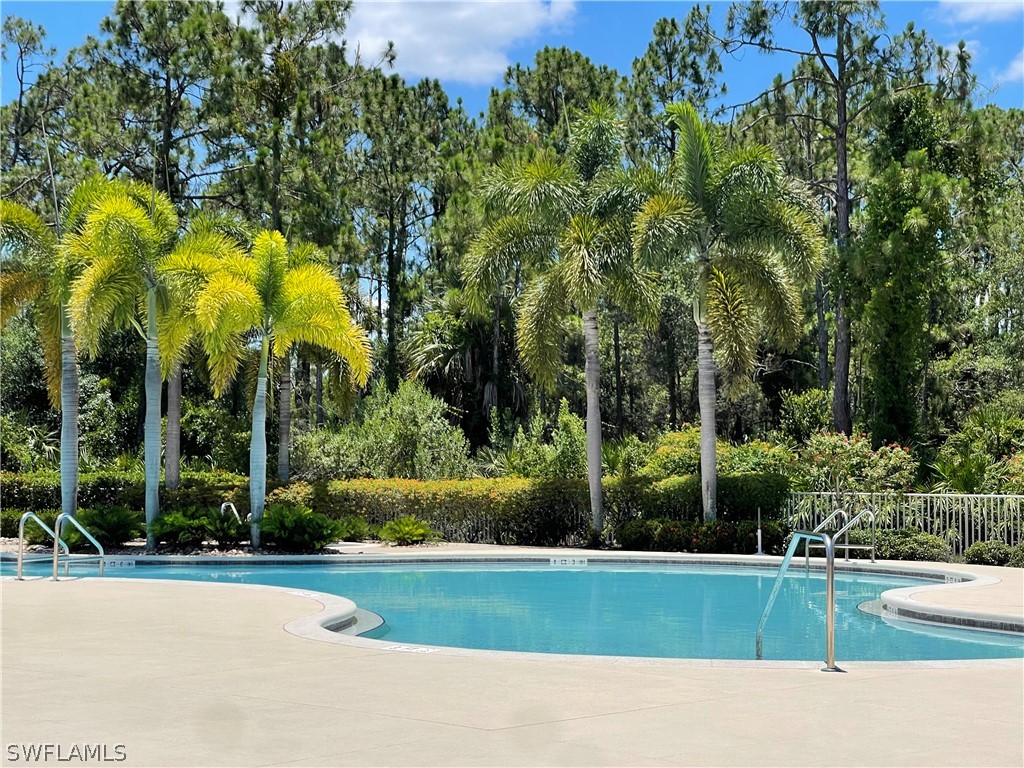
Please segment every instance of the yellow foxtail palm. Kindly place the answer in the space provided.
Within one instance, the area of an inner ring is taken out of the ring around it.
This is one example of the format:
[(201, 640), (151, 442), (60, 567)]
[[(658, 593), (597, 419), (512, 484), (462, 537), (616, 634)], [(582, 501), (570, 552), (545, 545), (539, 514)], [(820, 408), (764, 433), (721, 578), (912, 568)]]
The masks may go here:
[(309, 246), (288, 247), (283, 235), (265, 230), (254, 238), (250, 255), (232, 254), (223, 257), (204, 279), (194, 301), (194, 317), (209, 364), (214, 392), (220, 394), (233, 379), (249, 346), (258, 343), (260, 351), (259, 371), (253, 408), (250, 459), (251, 542), (254, 548), (259, 548), (259, 528), (265, 504), (267, 455), (266, 438), (266, 398), (269, 355), (281, 359), (293, 343), (303, 342), (336, 352), (346, 363), (354, 381), (364, 385), (370, 373), (369, 341), (364, 331), (351, 321), (340, 282), (320, 260), (317, 250)]
[(83, 268), (80, 240), (88, 214), (104, 190), (106, 182), (102, 177), (93, 177), (83, 182), (72, 192), (58, 218), (56, 237), (39, 217), (25, 207), (7, 200), (0, 200), (0, 251), (3, 255), (3, 267), (0, 276), (0, 325), (30, 302), (35, 307), (43, 349), (45, 372), (51, 403), (61, 411), (60, 461), (62, 512), (76, 514), (79, 466), (78, 433), (79, 390), (76, 343), (67, 306), (71, 279)]
[(695, 266), (697, 281), (692, 303), (698, 338), (698, 394), (701, 430), (701, 476), (704, 517), (710, 520), (716, 517), (716, 405), (715, 356), (730, 375), (746, 374), (753, 366), (757, 346), (764, 333), (783, 348), (795, 345), (802, 330), (799, 286), (813, 279), (820, 268), (825, 246), (820, 227), (797, 183), (786, 176), (770, 150), (762, 145), (725, 152), (690, 104), (676, 104), (667, 109), (678, 133), (677, 151), (668, 168), (654, 177), (653, 190), (634, 217), (634, 247), (640, 258), (653, 263), (669, 261)]
[(482, 190), (492, 218), (475, 242), (463, 265), (468, 288), (480, 298), (494, 296), (500, 285), (518, 271), (527, 282), (516, 303), (516, 342), (522, 360), (541, 385), (551, 385), (561, 362), (561, 346), (567, 317), (582, 314), (585, 348), (587, 461), (593, 532), (600, 535), (604, 521), (601, 476), (600, 372), (598, 350), (598, 302), (604, 297), (649, 321), (655, 317), (657, 305), (656, 276), (637, 262), (631, 249), (630, 230), (632, 212), (627, 195), (609, 194), (607, 179), (618, 178), (621, 161), (620, 127), (611, 110), (596, 106), (571, 125), (570, 153), (564, 159), (545, 152), (523, 161), (502, 165), (487, 178)]
[(161, 369), (159, 349), (160, 314), (168, 307), (167, 289), (159, 267), (164, 260), (186, 253), (231, 251), (232, 245), (226, 237), (219, 240), (200, 229), (179, 235), (179, 220), (167, 195), (140, 184), (112, 179), (105, 183), (87, 213), (79, 235), (71, 248), (83, 266), (80, 275), (72, 282), (68, 306), (76, 335), (90, 355), (98, 353), (102, 332), (107, 328), (135, 328), (146, 343), (144, 455), (145, 467), (145, 510), (147, 525), (147, 548), (155, 546), (152, 526), (159, 514), (159, 497), (161, 442)]

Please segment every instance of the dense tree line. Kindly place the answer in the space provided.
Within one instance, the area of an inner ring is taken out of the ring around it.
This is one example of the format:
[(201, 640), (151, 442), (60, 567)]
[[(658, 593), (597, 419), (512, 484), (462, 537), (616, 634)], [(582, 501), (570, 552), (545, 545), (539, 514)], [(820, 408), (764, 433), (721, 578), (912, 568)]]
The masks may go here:
[[(10, 15), (3, 21), (4, 56), (15, 64), (14, 98), (2, 107), (1, 196), (36, 212), (55, 241), (71, 236), (75, 191), (96, 174), (145, 186), (167, 198), (176, 222), (160, 249), (219, 219), (316, 247), (347, 292), (347, 310), (374, 346), (368, 386), (355, 386), (344, 354), (298, 336), (261, 359), (258, 323), (247, 329), (233, 377), (199, 340), (182, 335), (155, 380), (155, 347), (96, 314), (84, 341), (90, 357), (65, 349), (65, 377), (80, 375), (80, 401), (62, 403), (65, 414), (77, 408), (83, 460), (89, 466), (146, 456), (147, 475), (155, 470), (153, 402), (164, 402), (164, 482), (175, 488), (181, 463), (244, 470), (257, 382), (268, 382), (268, 439), (280, 481), (291, 476), (291, 442), (321, 429), (336, 433), (364, 417), (366, 394), (416, 377), (441, 401), (478, 456), (497, 450), (539, 412), (553, 428), (561, 401), (587, 418), (590, 438), (650, 440), (695, 421), (710, 426), (702, 474), (713, 477), (715, 432), (737, 443), (771, 434), (802, 407), (820, 428), (913, 447), (922, 484), (938, 476), (951, 488), (975, 490), (970, 468), (1017, 453), (1024, 435), (1024, 311), (1021, 224), (1024, 219), (1024, 116), (1020, 110), (976, 106), (969, 51), (939, 47), (920, 29), (888, 30), (878, 3), (738, 3), (716, 29), (708, 7), (694, 7), (685, 19), (660, 19), (629, 73), (619, 73), (567, 48), (547, 48), (509, 69), (482, 116), (472, 117), (433, 80), (410, 83), (389, 72), (393, 49), (359, 60), (345, 46), (349, 2), (244, 2), (240, 24), (217, 2), (120, 2), (95, 35), (57, 62), (41, 27)], [(39, 350), (62, 337), (42, 330), (53, 310), (27, 300), (9, 269), (3, 280), (4, 465), (15, 470), (51, 460), (61, 419), (45, 388), (59, 379)], [(720, 57), (743, 47), (795, 56), (797, 63), (746, 104), (730, 104)], [(144, 293), (121, 298), (130, 303), (159, 301), (163, 277), (142, 262)], [(782, 48), (775, 39), (780, 24), (794, 25), (807, 42), (803, 49)], [(66, 299), (85, 325), (89, 308)], [(601, 457), (591, 443), (591, 469)]]

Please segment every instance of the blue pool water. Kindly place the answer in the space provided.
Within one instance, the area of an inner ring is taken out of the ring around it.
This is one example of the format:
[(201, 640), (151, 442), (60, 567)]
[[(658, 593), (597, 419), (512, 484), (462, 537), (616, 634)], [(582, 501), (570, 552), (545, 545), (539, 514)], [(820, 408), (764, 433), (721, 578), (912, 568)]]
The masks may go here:
[[(775, 578), (775, 569), (629, 565), (566, 569), (537, 565), (481, 564), (433, 565), (414, 564), (397, 566), (276, 565), (254, 566), (142, 566), (107, 573), (118, 576), (271, 585), (330, 593), (350, 598), (361, 608), (380, 614), (387, 624), (367, 635), (395, 642), (499, 650), (627, 656), (726, 659), (753, 659), (756, 625)], [(859, 609), (859, 604), (877, 599), (884, 590), (932, 582), (886, 575), (836, 573), (836, 657), (840, 660), (925, 660), (1024, 657), (1024, 636), (1013, 634), (938, 627), (883, 619)], [(824, 651), (825, 583), (823, 574), (795, 569), (786, 578), (764, 632), (764, 658), (780, 660), (822, 660)]]

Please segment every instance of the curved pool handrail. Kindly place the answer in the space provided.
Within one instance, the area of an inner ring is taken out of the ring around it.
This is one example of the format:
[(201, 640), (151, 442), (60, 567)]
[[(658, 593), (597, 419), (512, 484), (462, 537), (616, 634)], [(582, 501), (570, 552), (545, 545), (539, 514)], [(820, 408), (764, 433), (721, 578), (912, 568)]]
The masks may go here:
[[(89, 542), (97, 549), (98, 555), (98, 575), (103, 576), (105, 551), (102, 546), (86, 529), (74, 516), (69, 513), (62, 513), (56, 518), (54, 527), (55, 533), (58, 538), (63, 524), (65, 520), (70, 521)], [(58, 582), (58, 549), (55, 542), (53, 558), (53, 580)]]
[[(24, 580), (23, 575), (23, 563), (24, 545), (25, 541), (24, 534), (25, 526), (28, 521), (33, 521), (47, 533), (55, 542), (54, 546), (55, 554), (58, 550), (58, 546), (63, 549), (65, 555), (70, 556), (70, 551), (68, 545), (63, 540), (59, 539), (56, 533), (45, 524), (40, 517), (31, 511), (23, 514), (19, 520), (18, 539), (17, 573), (16, 580)], [(67, 565), (64, 573), (67, 574)]]
[(756, 660), (763, 660), (763, 630), (780, 588), (786, 571), (801, 541), (820, 541), (824, 545), (826, 557), (826, 666), (822, 671), (842, 672), (835, 664), (834, 637), (835, 590), (834, 585), (834, 552), (833, 537), (826, 533), (819, 531), (798, 530), (793, 532), (791, 540), (778, 572), (767, 602), (759, 620), (756, 635)]

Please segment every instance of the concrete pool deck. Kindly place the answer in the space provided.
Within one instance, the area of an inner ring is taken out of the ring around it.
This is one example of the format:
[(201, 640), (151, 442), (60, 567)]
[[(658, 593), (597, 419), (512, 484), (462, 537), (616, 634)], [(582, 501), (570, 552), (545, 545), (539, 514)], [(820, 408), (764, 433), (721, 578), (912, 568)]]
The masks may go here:
[[(367, 648), (311, 641), (284, 632), (283, 625), (321, 610), (316, 599), (283, 590), (137, 580), (2, 581), (2, 720), (5, 764), (24, 764), (11, 758), (27, 745), (61, 745), (65, 759), (74, 745), (124, 746), (125, 766), (574, 765), (915, 765), (1024, 766), (1024, 661), (1016, 660), (937, 668), (842, 663), (848, 674), (830, 674), (807, 668), (682, 666), (622, 660), (615, 663), (412, 653), (404, 646)], [(994, 584), (928, 592), (913, 599), (961, 602), (961, 607), (1005, 615), (1023, 609), (1024, 585), (1020, 571), (939, 565), (990, 576)], [(482, 547), (434, 550), (452, 556)]]

